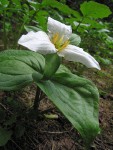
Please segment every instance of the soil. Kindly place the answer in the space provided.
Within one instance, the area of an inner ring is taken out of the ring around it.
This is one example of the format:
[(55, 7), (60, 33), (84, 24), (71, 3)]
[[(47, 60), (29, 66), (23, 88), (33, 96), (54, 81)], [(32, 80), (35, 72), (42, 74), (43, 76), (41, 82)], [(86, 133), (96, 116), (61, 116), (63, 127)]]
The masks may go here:
[[(53, 105), (47, 98), (48, 97), (43, 96), (43, 100), (41, 101), (39, 109), (42, 112), (46, 111), (45, 112), (49, 114), (55, 114), (57, 117), (54, 119), (49, 119), (45, 118), (35, 119), (24, 121), (26, 130), (25, 131), (21, 138), (15, 138), (15, 136), (11, 136), (13, 137), (9, 141), (4, 147), (0, 147), (0, 150), (83, 150), (84, 148), (84, 144), (79, 134), (72, 126), (68, 121)], [(83, 72), (83, 76), (85, 76), (90, 79), (96, 84), (99, 89), (100, 93), (100, 106), (99, 119), (100, 123), (101, 131), (100, 135), (97, 136), (91, 148), (91, 150), (113, 150), (113, 90), (112, 92), (113, 86), (113, 78), (112, 69), (108, 68), (103, 68), (105, 69), (102, 69), (101, 73), (94, 71), (93, 72), (85, 71)], [(18, 101), (22, 103), (24, 107), (23, 112), (25, 108), (26, 109), (31, 108), (32, 106), (35, 95), (36, 87), (33, 85), (30, 86), (25, 88), (24, 90), (16, 92), (0, 92), (0, 99), (1, 103), (4, 107), (5, 108), (13, 112), (13, 110), (7, 106), (4, 102), (7, 98), (11, 98), (12, 97), (18, 99)]]

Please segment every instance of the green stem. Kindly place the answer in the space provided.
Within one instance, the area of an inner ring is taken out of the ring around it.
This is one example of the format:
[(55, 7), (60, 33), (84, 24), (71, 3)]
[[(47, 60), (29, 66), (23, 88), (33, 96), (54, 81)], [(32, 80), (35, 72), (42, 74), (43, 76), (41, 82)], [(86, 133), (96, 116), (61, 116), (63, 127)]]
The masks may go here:
[(32, 21), (37, 13), (39, 11), (37, 10), (36, 10), (33, 15), (32, 15), (30, 20), (29, 23), (30, 25), (32, 22)]
[(76, 31), (78, 31), (78, 29), (83, 21), (84, 19), (84, 17), (82, 17), (82, 18), (77, 27), (76, 26)]
[(37, 111), (40, 103), (41, 97), (41, 91), (39, 87), (37, 87), (36, 95), (35, 98), (34, 102), (33, 109)]
[(6, 10), (4, 10), (3, 13), (3, 38), (4, 46), (4, 50), (7, 49), (7, 36), (5, 24), (6, 24)]
[[(16, 39), (17, 39), (16, 42), (17, 44), (17, 40), (21, 37), (20, 36), (23, 31), (24, 27), (28, 20), (28, 18), (26, 19), (25, 20), (22, 25), (20, 29), (19, 33)], [(36, 10), (35, 12), (32, 16), (29, 22), (30, 25), (31, 22), (34, 18), (37, 12)], [(18, 50), (19, 47), (20, 46), (16, 46)]]
[(18, 39), (19, 39), (22, 32), (23, 32), (24, 26), (28, 20), (29, 19), (25, 19), (22, 25), (21, 26), (21, 27), (17, 36), (16, 39), (14, 46), (15, 48), (16, 46), (18, 50), (17, 43)]

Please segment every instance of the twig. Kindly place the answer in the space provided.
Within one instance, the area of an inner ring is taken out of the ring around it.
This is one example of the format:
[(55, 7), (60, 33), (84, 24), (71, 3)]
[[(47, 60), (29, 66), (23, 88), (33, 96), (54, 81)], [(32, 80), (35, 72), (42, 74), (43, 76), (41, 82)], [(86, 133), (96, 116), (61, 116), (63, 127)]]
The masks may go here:
[(57, 132), (45, 131), (40, 130), (39, 132), (52, 134), (60, 134), (67, 133), (73, 130), (73, 128), (72, 128), (68, 131)]
[(14, 114), (9, 110), (1, 103), (0, 102), (0, 106), (4, 109), (11, 114)]
[(26, 135), (35, 147), (36, 147), (36, 145), (32, 139), (31, 139), (27, 133), (25, 133)]
[(19, 150), (23, 150), (22, 149), (15, 141), (11, 139), (11, 142), (15, 144)]
[(55, 144), (53, 140), (52, 142), (52, 150), (54, 150), (55, 146)]

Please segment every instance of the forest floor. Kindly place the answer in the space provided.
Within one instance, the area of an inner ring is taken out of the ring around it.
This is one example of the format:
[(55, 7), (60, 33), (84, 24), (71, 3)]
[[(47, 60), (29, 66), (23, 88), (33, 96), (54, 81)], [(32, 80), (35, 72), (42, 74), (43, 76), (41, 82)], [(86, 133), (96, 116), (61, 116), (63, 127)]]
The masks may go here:
[[(19, 131), (24, 134), (21, 134), (21, 138), (17, 138), (13, 135), (11, 139), (9, 141), (4, 147), (0, 147), (0, 150), (82, 150), (84, 149), (84, 145), (82, 140), (79, 134), (72, 126), (68, 121), (53, 105), (44, 95), (43, 99), (40, 104), (39, 109), (41, 111), (45, 112), (55, 114), (57, 115), (56, 119), (51, 119), (43, 118), (37, 119), (39, 120), (34, 119), (25, 121), (22, 117), (20, 119), (20, 116), (16, 118), (18, 122), (19, 123), (24, 121), (24, 125), (25, 129), (23, 133), (22, 131), (24, 130), (19, 130)], [(100, 135), (97, 136), (91, 148), (91, 150), (113, 150), (113, 66), (110, 66), (105, 68), (105, 67), (100, 71), (92, 71), (89, 69), (82, 72), (82, 75), (86, 77), (94, 82), (98, 88), (100, 93), (100, 98), (99, 119), (100, 123), (101, 131)], [(13, 112), (12, 108), (9, 108), (9, 105), (4, 102), (13, 98), (17, 100), (18, 101), (23, 105), (21, 111), (25, 112), (25, 109), (27, 109), (32, 106), (33, 100), (35, 96), (36, 87), (33, 85), (31, 85), (20, 92), (20, 91), (13, 93), (15, 92), (0, 92), (0, 100), (4, 109), (9, 112)], [(15, 125), (13, 123), (12, 128), (13, 129)], [(19, 133), (16, 134), (20, 134), (20, 132)]]

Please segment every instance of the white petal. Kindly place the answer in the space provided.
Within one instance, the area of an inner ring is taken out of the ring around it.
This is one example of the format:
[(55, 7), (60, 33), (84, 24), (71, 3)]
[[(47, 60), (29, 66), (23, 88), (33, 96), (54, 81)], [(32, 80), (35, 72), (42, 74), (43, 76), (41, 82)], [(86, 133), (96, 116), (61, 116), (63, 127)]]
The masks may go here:
[(60, 37), (64, 36), (63, 42), (64, 41), (65, 41), (69, 39), (72, 33), (72, 31), (71, 26), (66, 25), (58, 21), (53, 19), (50, 17), (48, 17), (48, 24), (47, 22), (48, 29), (50, 36), (51, 36), (57, 33), (61, 36)]
[(96, 68), (100, 70), (100, 67), (98, 63), (91, 55), (84, 51), (83, 50), (83, 49), (72, 45), (68, 45), (66, 48), (58, 53), (60, 55), (58, 56), (65, 57), (65, 59), (71, 61), (80, 62), (85, 65), (89, 68)]
[(37, 52), (42, 53), (40, 54), (55, 53), (56, 51), (55, 46), (52, 44), (48, 36), (45, 32), (41, 31), (35, 32), (32, 31), (30, 32), (29, 33), (25, 35), (21, 35), (23, 36), (19, 39), (18, 44), (19, 44), (26, 47), (31, 50)]

